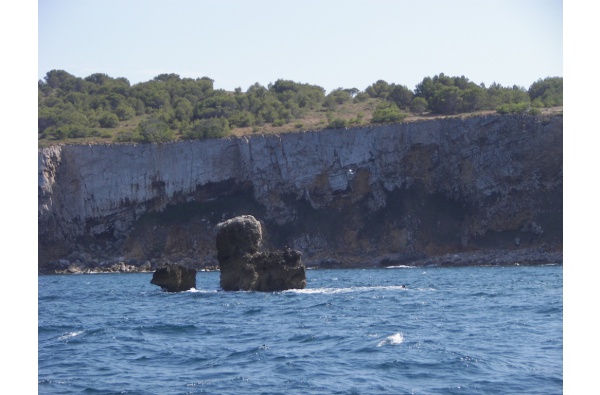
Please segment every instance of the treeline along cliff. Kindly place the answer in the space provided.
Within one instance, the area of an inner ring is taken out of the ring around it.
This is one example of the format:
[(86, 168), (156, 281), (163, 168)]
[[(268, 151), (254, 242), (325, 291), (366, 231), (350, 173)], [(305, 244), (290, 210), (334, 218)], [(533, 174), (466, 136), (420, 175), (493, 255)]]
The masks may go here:
[(215, 224), (238, 215), (251, 214), (263, 222), (266, 247), (279, 248), (287, 246), (300, 250), (307, 265), (408, 263), (428, 258), (481, 251), (562, 251), (562, 115), (492, 115), (458, 119), (441, 119), (389, 125), (154, 144), (67, 145), (39, 149), (38, 224), (39, 268), (43, 269), (74, 254), (97, 263), (117, 259), (135, 263), (165, 260), (182, 262), (199, 268), (216, 265)]

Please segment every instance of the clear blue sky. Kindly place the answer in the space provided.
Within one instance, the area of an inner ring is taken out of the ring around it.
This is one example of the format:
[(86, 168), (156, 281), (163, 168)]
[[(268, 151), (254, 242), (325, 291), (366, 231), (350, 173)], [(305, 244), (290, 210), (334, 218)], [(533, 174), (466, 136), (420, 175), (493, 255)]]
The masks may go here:
[(476, 83), (528, 86), (539, 78), (563, 75), (563, 5), (561, 0), (305, 0), (298, 1), (267, 0), (38, 0), (38, 79), (42, 79), (51, 69), (62, 69), (82, 78), (97, 72), (116, 77), (125, 77), (133, 84), (150, 80), (161, 73), (176, 73), (183, 77), (209, 77), (215, 80), (215, 87), (230, 90), (240, 86), (244, 91), (255, 82), (265, 85), (280, 78), (319, 85), (329, 91), (338, 87), (363, 89), (379, 79), (404, 85), (412, 89), (425, 77), (442, 73), (453, 76), (463, 75)]

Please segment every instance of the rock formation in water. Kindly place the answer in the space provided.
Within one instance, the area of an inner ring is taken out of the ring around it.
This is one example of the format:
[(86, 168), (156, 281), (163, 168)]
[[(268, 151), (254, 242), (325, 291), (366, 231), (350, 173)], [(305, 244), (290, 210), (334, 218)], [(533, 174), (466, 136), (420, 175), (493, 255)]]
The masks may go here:
[(220, 271), (220, 284), (222, 289), (229, 291), (247, 290), (267, 292), (280, 291), (290, 289), (303, 289), (306, 285), (305, 267), (301, 260), (301, 252), (287, 248), (279, 251), (265, 252), (259, 251), (262, 240), (262, 228), (260, 222), (250, 215), (243, 215), (218, 224), (216, 237), (217, 255)]
[(562, 116), (492, 115), (467, 118), (440, 119), (410, 123), (271, 135), (260, 135), (157, 144), (63, 145), (38, 150), (38, 247), (41, 272), (76, 252), (100, 266), (116, 260), (135, 265), (150, 262), (153, 268), (170, 261), (190, 267), (216, 266), (215, 226), (226, 219), (248, 213), (264, 221), (263, 245), (272, 250), (287, 246), (302, 251), (304, 264), (318, 266), (399, 264), (452, 254), (465, 254), (491, 250), (517, 254), (522, 251), (562, 252)]
[(181, 265), (174, 264), (172, 265), (168, 265), (155, 271), (151, 280), (151, 284), (157, 285), (167, 292), (182, 292), (196, 287), (196, 270), (192, 268), (188, 268)]

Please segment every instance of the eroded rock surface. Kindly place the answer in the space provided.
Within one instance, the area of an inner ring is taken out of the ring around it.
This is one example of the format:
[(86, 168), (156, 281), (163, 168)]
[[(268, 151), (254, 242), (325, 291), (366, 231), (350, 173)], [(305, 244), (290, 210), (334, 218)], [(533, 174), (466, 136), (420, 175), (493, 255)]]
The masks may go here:
[(269, 252), (259, 252), (262, 239), (262, 228), (260, 222), (250, 215), (243, 215), (218, 224), (216, 241), (217, 247), (217, 256), (221, 273), (220, 284), (223, 290), (232, 291), (247, 290), (267, 292), (279, 291), (289, 289), (303, 289), (306, 285), (305, 265), (301, 262), (301, 253), (286, 247), (282, 250)]
[(201, 269), (217, 266), (216, 225), (226, 219), (249, 213), (263, 222), (262, 246), (266, 251), (289, 247), (302, 251), (302, 261), (308, 266), (322, 266), (335, 261), (352, 267), (389, 261), (402, 262), (489, 250), (515, 252), (522, 250), (562, 252), (563, 224), (562, 142), (563, 130), (562, 116), (489, 115), (386, 125), (268, 135), (258, 135), (157, 144), (129, 144), (61, 145), (38, 150), (38, 259), (40, 272), (56, 266), (67, 269), (60, 261), (93, 266), (93, 262), (145, 262), (190, 262), (186, 266)]
[(196, 287), (196, 271), (197, 270), (180, 265), (168, 265), (159, 269), (154, 272), (151, 284), (157, 285), (167, 292), (182, 292)]

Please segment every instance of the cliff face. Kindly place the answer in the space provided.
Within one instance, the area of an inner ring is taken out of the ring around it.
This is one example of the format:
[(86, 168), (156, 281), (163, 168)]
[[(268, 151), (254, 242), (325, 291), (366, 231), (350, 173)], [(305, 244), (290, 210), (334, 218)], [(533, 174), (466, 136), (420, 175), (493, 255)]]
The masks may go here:
[(78, 251), (102, 259), (117, 256), (140, 260), (162, 257), (193, 259), (199, 266), (216, 263), (215, 225), (225, 219), (248, 213), (263, 221), (266, 245), (277, 249), (287, 245), (303, 252), (303, 260), (309, 264), (332, 260), (352, 262), (404, 261), (419, 257), (490, 248), (516, 249), (535, 246), (562, 249), (562, 116), (495, 116), (449, 119), (383, 126), (161, 144), (117, 145), (75, 145), (46, 148), (39, 150), (38, 227), (39, 266)]

